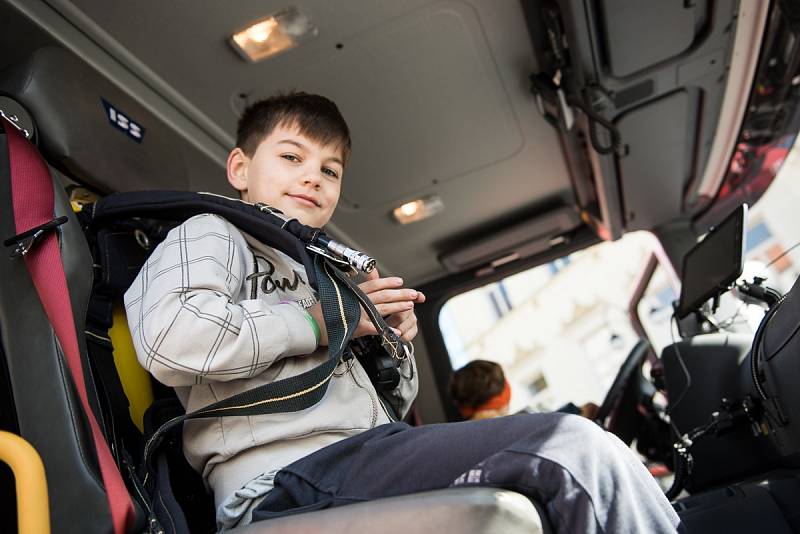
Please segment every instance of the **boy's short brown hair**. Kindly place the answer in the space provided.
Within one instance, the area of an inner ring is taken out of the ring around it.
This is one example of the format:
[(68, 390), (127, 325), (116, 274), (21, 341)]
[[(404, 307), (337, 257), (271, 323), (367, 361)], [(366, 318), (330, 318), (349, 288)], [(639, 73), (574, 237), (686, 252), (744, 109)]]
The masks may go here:
[(246, 108), (238, 122), (236, 144), (248, 157), (252, 157), (261, 141), (279, 125), (296, 126), (302, 135), (324, 146), (333, 145), (341, 150), (343, 162), (347, 162), (351, 149), (351, 140), (348, 126), (335, 104), (330, 100), (322, 96), (300, 92), (291, 92), (276, 95), (254, 103)]
[(451, 385), (451, 395), (456, 404), (462, 408), (477, 408), (493, 397), (503, 392), (505, 385), (505, 377), (501, 366), (497, 363), (485, 360), (474, 360), (455, 372)]

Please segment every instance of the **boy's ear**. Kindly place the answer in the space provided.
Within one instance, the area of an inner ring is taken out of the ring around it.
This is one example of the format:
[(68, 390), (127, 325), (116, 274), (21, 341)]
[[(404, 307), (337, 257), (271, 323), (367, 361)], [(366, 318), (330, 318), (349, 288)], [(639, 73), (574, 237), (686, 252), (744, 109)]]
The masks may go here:
[(229, 154), (226, 165), (227, 171), (227, 177), (230, 184), (237, 190), (242, 192), (247, 190), (247, 172), (250, 160), (240, 147), (235, 147)]

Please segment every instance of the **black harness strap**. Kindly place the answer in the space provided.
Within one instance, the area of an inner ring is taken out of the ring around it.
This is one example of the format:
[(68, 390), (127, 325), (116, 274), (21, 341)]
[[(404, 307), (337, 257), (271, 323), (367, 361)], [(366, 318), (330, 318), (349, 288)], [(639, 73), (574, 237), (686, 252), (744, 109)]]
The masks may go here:
[(170, 191), (143, 191), (135, 192), (114, 193), (99, 200), (87, 209), (91, 210), (91, 218), (89, 224), (98, 227), (121, 219), (134, 217), (153, 218), (168, 221), (182, 222), (193, 216), (205, 213), (211, 213), (221, 216), (237, 227), (242, 229), (263, 243), (285, 253), (304, 266), (312, 287), (317, 287), (313, 263), (306, 249), (306, 245), (321, 230), (306, 226), (294, 219), (288, 220), (278, 215), (278, 211), (265, 206), (259, 207), (249, 203), (209, 193)]

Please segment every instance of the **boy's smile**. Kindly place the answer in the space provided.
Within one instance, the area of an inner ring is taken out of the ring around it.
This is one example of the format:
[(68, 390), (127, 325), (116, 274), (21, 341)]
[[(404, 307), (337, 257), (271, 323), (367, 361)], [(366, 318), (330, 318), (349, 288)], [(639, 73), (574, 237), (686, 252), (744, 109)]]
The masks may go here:
[(308, 226), (322, 227), (329, 221), (338, 202), (344, 165), (340, 147), (320, 144), (302, 135), (294, 125), (279, 125), (261, 141), (252, 157), (248, 157), (239, 147), (229, 154), (227, 165), (228, 179), (232, 186), (241, 192), (242, 199), (249, 202), (262, 202), (280, 210), (290, 217), (295, 218)]

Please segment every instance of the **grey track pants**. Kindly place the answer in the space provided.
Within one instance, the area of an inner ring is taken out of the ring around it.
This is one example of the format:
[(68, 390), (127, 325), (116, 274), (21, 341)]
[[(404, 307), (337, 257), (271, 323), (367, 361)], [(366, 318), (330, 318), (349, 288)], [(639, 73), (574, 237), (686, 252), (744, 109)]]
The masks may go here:
[(253, 513), (256, 520), (387, 497), (456, 486), (486, 486), (509, 489), (524, 494), (544, 506), (550, 523), (558, 533), (674, 533), (679, 527), (679, 519), (648, 471), (624, 444), (589, 421), (579, 416), (557, 413), (512, 416), (472, 422), (439, 424), (414, 427), (401, 423), (384, 425), (327, 447), (284, 468), (276, 476), (275, 487)]

